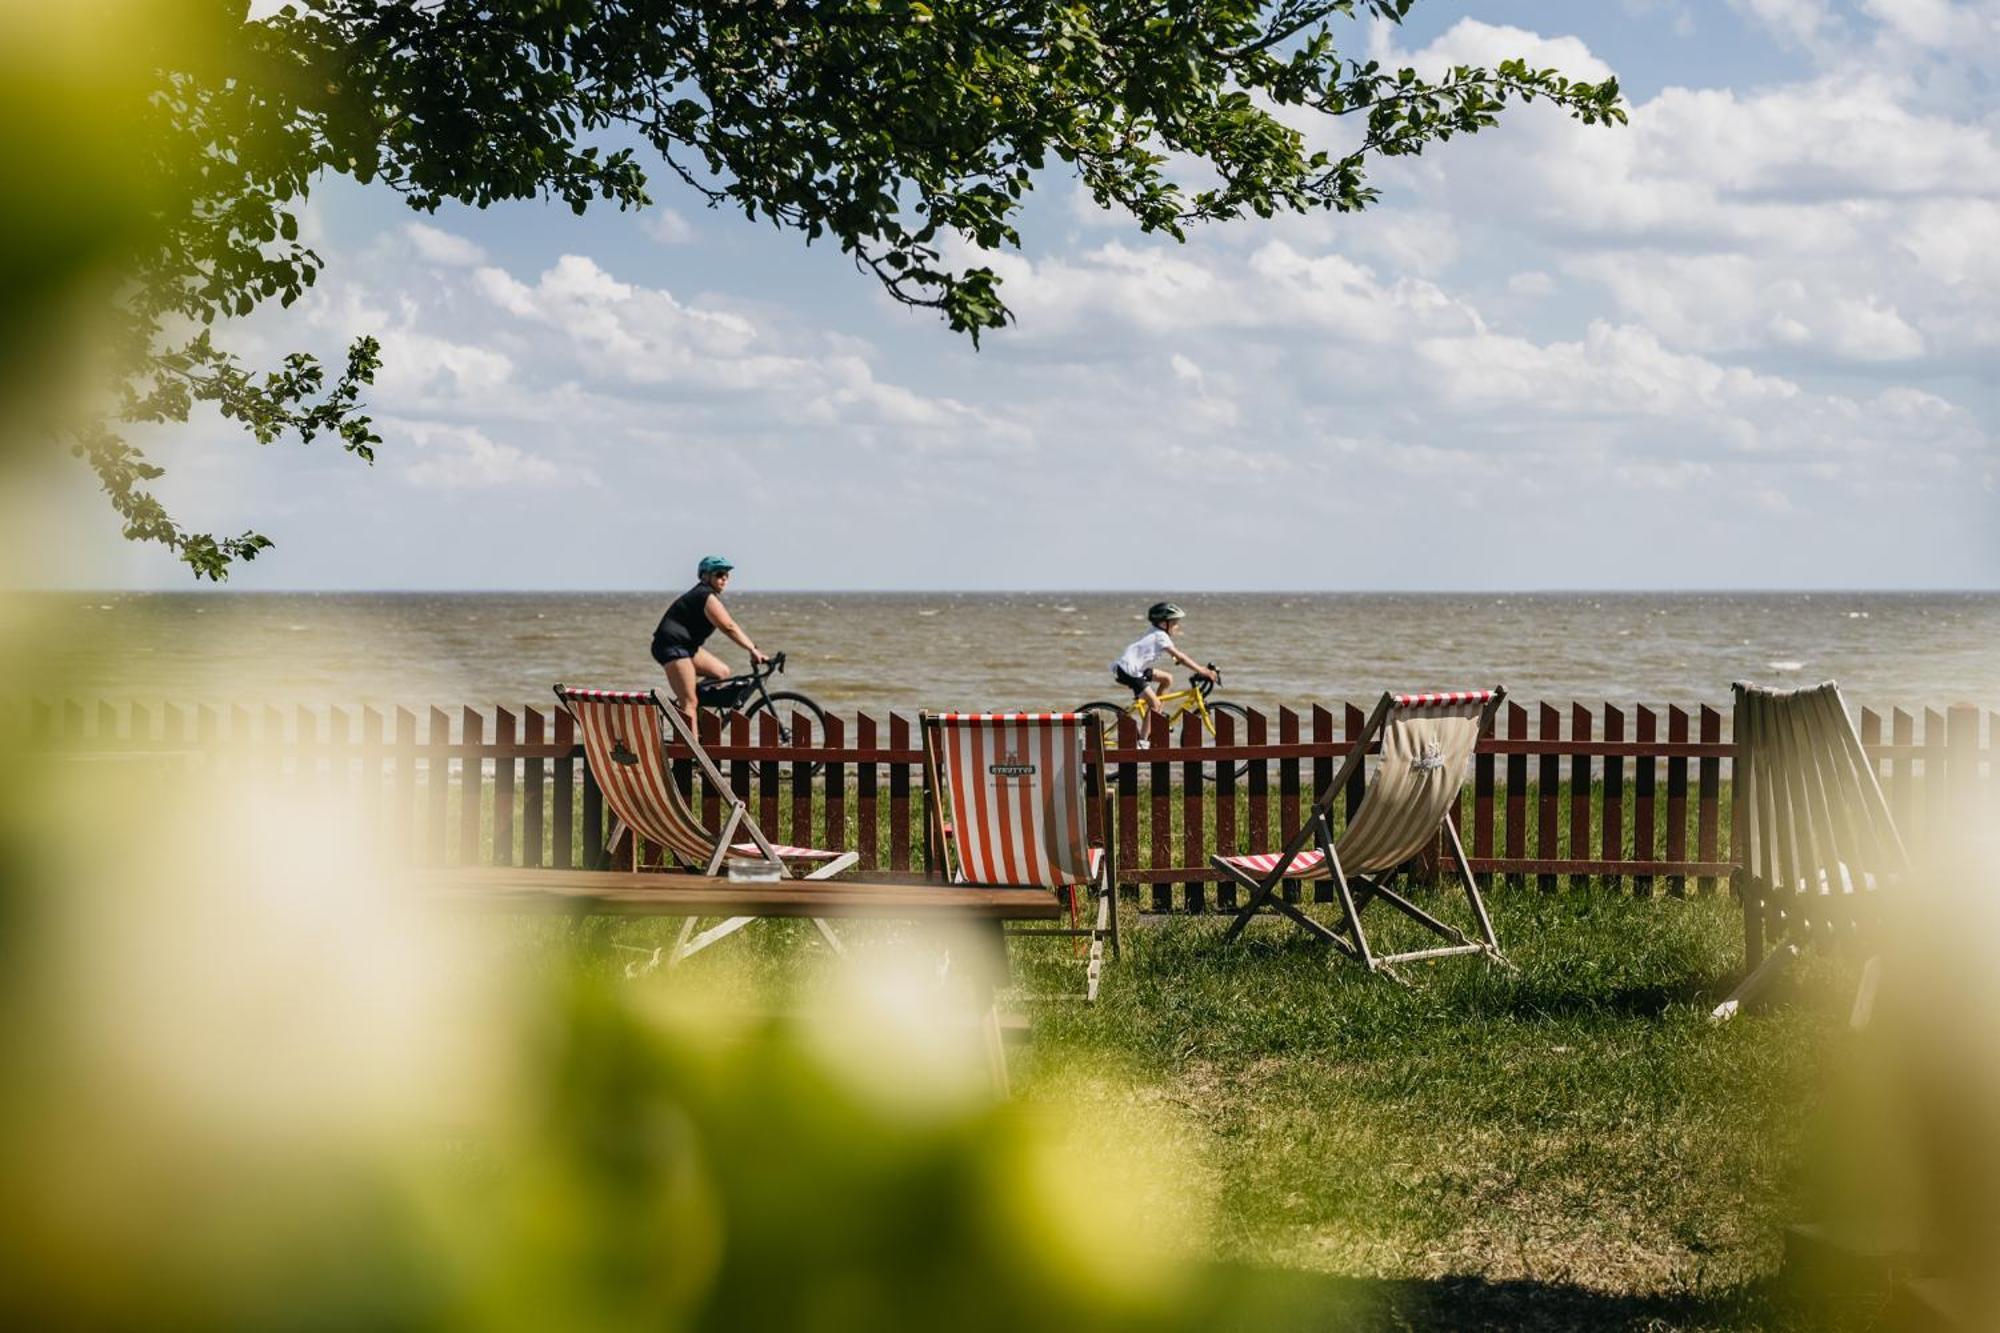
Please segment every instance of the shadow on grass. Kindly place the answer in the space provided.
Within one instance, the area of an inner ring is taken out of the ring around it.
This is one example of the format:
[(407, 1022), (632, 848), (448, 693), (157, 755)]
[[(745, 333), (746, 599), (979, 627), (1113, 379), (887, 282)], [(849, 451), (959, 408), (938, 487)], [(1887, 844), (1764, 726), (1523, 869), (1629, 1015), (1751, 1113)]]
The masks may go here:
[(1191, 1311), (1186, 1327), (1261, 1333), (1330, 1329), (1440, 1330), (1626, 1330), (1665, 1333), (1669, 1330), (1784, 1329), (1810, 1327), (1763, 1283), (1712, 1296), (1615, 1294), (1562, 1283), (1455, 1276), (1429, 1280), (1356, 1278), (1245, 1267), (1222, 1267), (1204, 1294), (1201, 1311)]

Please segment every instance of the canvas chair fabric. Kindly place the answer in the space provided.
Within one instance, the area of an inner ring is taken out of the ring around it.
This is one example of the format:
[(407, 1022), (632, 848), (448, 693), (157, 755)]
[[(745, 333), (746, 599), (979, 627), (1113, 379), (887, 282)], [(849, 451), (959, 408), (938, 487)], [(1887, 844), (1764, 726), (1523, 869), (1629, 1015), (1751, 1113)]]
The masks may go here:
[[(1239, 910), (1228, 937), (1234, 939), (1259, 910), (1270, 907), (1374, 970), (1403, 960), (1480, 952), (1503, 961), (1485, 906), (1458, 839), (1452, 816), (1477, 742), (1486, 733), (1506, 691), (1499, 690), (1383, 696), (1338, 772), (1320, 793), (1300, 830), (1277, 852), (1213, 856), (1212, 865), (1250, 890), (1250, 901)], [(1481, 938), (1474, 940), (1388, 887), (1385, 882), (1435, 842), (1441, 830), (1446, 834)], [(1359, 913), (1378, 898), (1450, 942), (1445, 947), (1378, 956), (1368, 942)], [(1285, 880), (1318, 880), (1334, 877), (1344, 916), (1339, 929), (1329, 929), (1275, 894)], [(1337, 842), (1331, 834), (1331, 808), (1379, 738), (1381, 755), (1360, 803)]]
[(572, 689), (558, 685), (557, 695), (577, 722), (587, 761), (613, 815), (625, 829), (670, 851), (683, 865), (712, 874), (721, 870), (724, 856), (820, 863), (857, 860), (856, 854), (774, 843), (767, 839), (738, 800), (730, 814), (729, 832), (741, 827), (752, 834), (749, 840), (724, 845), (695, 815), (667, 767), (662, 724), (671, 727), (692, 751), (715, 790), (729, 790), (720, 773), (678, 713), (664, 706), (655, 693)]
[[(1090, 844), (1087, 829), (1088, 773), (1093, 759), (1102, 773), (1102, 732), (1091, 718), (1075, 713), (940, 713), (921, 715), (934, 844), (942, 857), (948, 883), (986, 887), (1041, 887), (1067, 894), (1073, 926), (1065, 930), (1013, 930), (1012, 934), (1058, 934), (1089, 940), (1086, 999), (1096, 998), (1106, 941), (1118, 950), (1115, 904), (1107, 850)], [(1099, 894), (1094, 923), (1086, 928), (1078, 923), (1079, 897), (1094, 887)]]
[[(1745, 914), (1746, 978), (1714, 1012), (1716, 1019), (1728, 1017), (1768, 984), (1803, 943), (1815, 938), (1863, 936), (1870, 931), (1877, 913), (1879, 893), (1909, 869), (1909, 860), (1869, 758), (1855, 732), (1835, 682), (1784, 692), (1742, 683), (1734, 684), (1734, 841), (1739, 863), (1734, 883)], [(1865, 1021), (1866, 994), (1857, 999), (1856, 1022)]]
[[(855, 864), (859, 854), (773, 843), (762, 831), (742, 801), (732, 795), (721, 833), (710, 832), (689, 806), (667, 767), (663, 721), (689, 750), (714, 791), (730, 791), (720, 771), (677, 711), (664, 705), (655, 692), (586, 690), (557, 685), (554, 692), (577, 724), (589, 767), (616, 822), (606, 846), (615, 846), (622, 831), (634, 836), (634, 866), (639, 865), (637, 838), (662, 846), (682, 865), (706, 875), (720, 874), (731, 860), (766, 862), (788, 877), (800, 866), (811, 866), (804, 879), (827, 879)], [(685, 921), (671, 959), (675, 963), (748, 925), (755, 918), (738, 916), (696, 936), (696, 919)], [(814, 918), (815, 927), (837, 952), (841, 942), (825, 921)], [(731, 841), (739, 831), (749, 834), (747, 841)]]

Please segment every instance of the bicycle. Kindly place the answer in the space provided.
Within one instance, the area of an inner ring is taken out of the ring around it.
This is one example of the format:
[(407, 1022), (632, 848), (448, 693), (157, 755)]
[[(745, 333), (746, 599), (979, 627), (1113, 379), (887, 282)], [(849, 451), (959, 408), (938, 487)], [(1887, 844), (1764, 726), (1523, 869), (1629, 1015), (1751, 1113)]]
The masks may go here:
[[(788, 721), (789, 713), (780, 711), (780, 704), (789, 704), (812, 717), (820, 741), (826, 737), (826, 715), (822, 707), (804, 694), (792, 691), (769, 691), (765, 683), (771, 676), (785, 671), (786, 655), (780, 651), (760, 666), (753, 664), (749, 672), (728, 678), (703, 680), (697, 684), (697, 705), (720, 714), (723, 724), (738, 713), (747, 718), (768, 710), (777, 720), (780, 744), (791, 745), (792, 733)], [(814, 762), (809, 771), (816, 773), (822, 765)]]
[[(1236, 739), (1240, 744), (1247, 740), (1249, 712), (1242, 706), (1227, 702), (1210, 700), (1210, 695), (1220, 684), (1220, 673), (1212, 662), (1205, 666), (1211, 677), (1194, 679), (1189, 687), (1162, 693), (1159, 697), (1170, 727), (1191, 713), (1197, 715), (1204, 730), (1212, 742), (1216, 734), (1213, 715), (1222, 714), (1237, 720)], [(1125, 705), (1104, 701), (1094, 701), (1081, 705), (1077, 711), (1102, 716), (1107, 736), (1115, 737), (1118, 719), (1129, 716), (1139, 724), (1140, 747), (1146, 746), (1148, 705), (1142, 696)], [(1241, 777), (1248, 771), (1249, 762), (1207, 763), (1200, 766), (1203, 777), (1213, 781), (1220, 777), (1225, 767), (1230, 778)]]

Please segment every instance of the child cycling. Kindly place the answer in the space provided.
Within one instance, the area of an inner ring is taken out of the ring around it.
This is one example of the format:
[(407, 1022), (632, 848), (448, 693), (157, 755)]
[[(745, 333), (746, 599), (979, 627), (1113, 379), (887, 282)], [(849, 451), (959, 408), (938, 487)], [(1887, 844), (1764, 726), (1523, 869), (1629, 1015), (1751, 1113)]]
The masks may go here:
[(1150, 711), (1162, 709), (1160, 691), (1171, 685), (1172, 676), (1154, 665), (1165, 656), (1187, 667), (1191, 675), (1215, 682), (1217, 677), (1178, 649), (1172, 642), (1184, 622), (1185, 613), (1177, 604), (1162, 601), (1149, 608), (1148, 619), (1152, 627), (1148, 633), (1127, 647), (1112, 665), (1114, 679), (1131, 690), (1135, 698), (1142, 698)]

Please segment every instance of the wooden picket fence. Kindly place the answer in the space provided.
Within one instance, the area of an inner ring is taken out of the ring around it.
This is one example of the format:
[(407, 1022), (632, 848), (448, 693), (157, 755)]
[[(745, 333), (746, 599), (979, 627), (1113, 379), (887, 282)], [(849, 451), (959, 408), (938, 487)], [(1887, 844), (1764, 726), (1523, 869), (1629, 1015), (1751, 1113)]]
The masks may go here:
[[(607, 818), (566, 714), (557, 708), (295, 709), (64, 702), (35, 704), (4, 717), (52, 752), (233, 765), (286, 781), (308, 780), (366, 799), (394, 844), (426, 864), (600, 865)], [(1725, 790), (1732, 756), (1724, 714), (1713, 708), (1509, 704), (1477, 752), (1458, 818), (1474, 871), (1550, 891), (1564, 882), (1648, 893), (1712, 893), (1732, 870)], [(1199, 912), (1233, 907), (1235, 886), (1215, 881), (1207, 863), (1212, 850), (1265, 851), (1288, 837), (1365, 722), (1362, 708), (1251, 711), (1246, 726), (1219, 714), (1214, 738), (1188, 720), (1175, 732), (1158, 718), (1143, 741), (1130, 719), (1108, 741), (1112, 819), (1121, 882), (1146, 910)], [(706, 741), (728, 780), (774, 840), (859, 850), (863, 873), (925, 870), (922, 753), (913, 717), (828, 716), (822, 736), (805, 715), (792, 718), (793, 742), (781, 745), (775, 718), (702, 720)], [(1994, 813), (2000, 712), (1964, 707), (1860, 714), (1861, 735), (1912, 850), (1957, 822)], [(674, 769), (712, 821), (720, 802), (682, 755)], [(1363, 781), (1357, 774), (1336, 811), (1337, 821), (1359, 803)], [(1287, 889), (1324, 895), (1325, 883)]]

